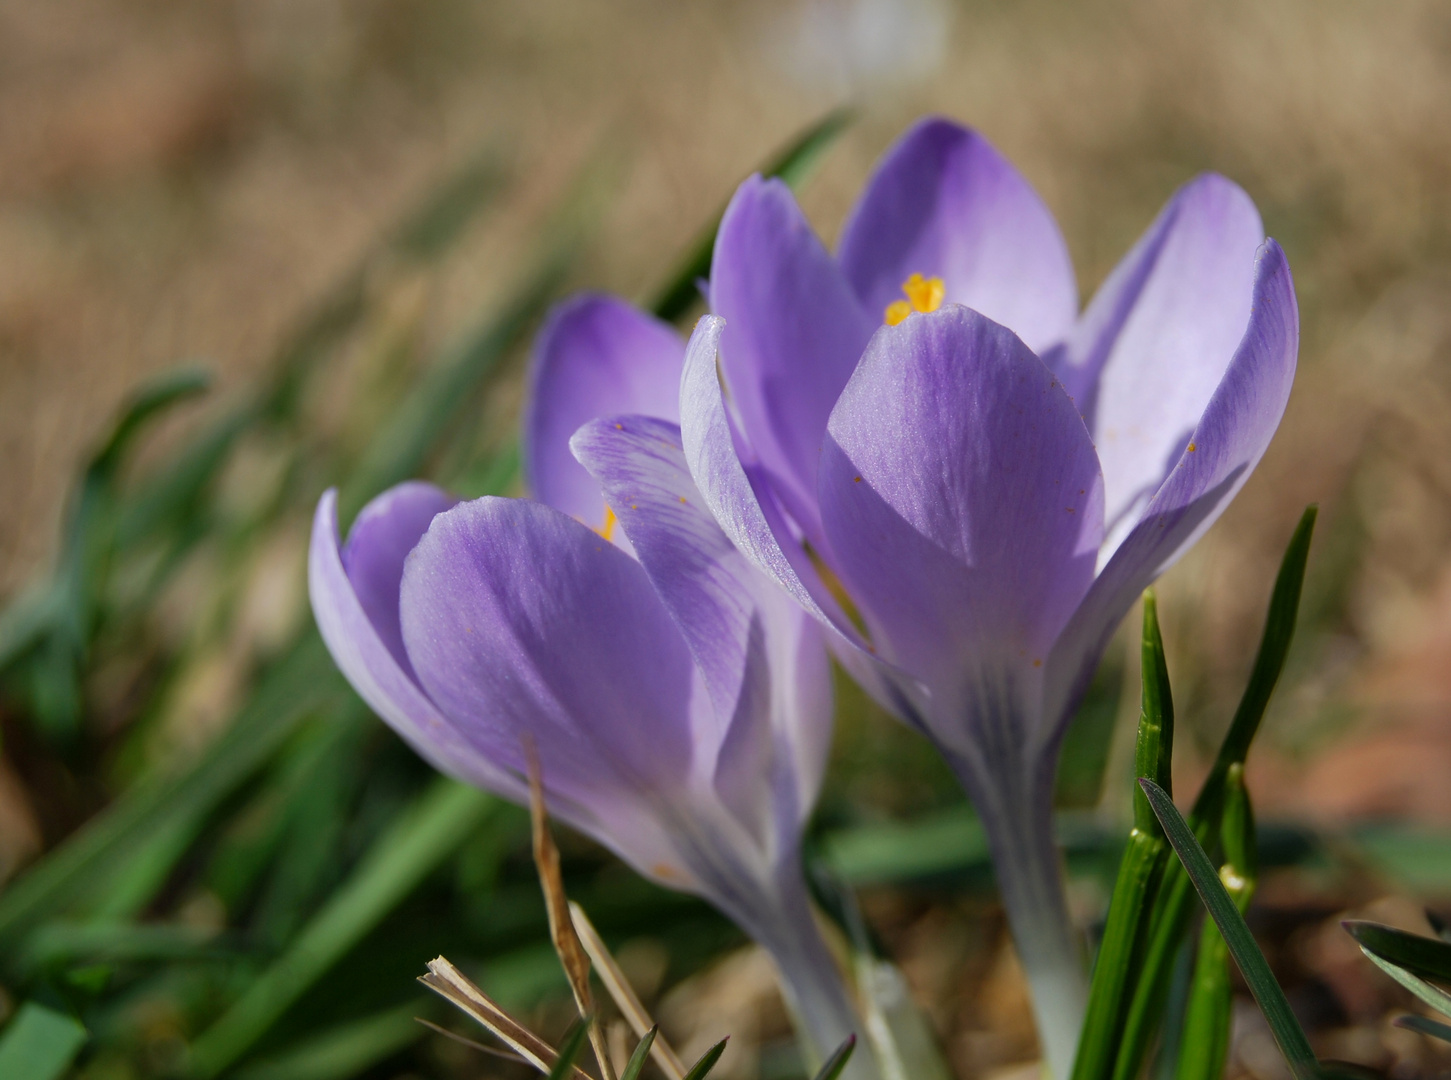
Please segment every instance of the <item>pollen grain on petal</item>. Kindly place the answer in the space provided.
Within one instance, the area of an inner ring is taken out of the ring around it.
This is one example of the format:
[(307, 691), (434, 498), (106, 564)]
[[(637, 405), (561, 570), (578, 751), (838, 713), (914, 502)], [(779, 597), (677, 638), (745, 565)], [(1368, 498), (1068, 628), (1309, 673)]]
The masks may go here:
[(1189, 442), (1187, 449), (1188, 452), (1195, 452), (1197, 448), (1197, 444), (1194, 442)]

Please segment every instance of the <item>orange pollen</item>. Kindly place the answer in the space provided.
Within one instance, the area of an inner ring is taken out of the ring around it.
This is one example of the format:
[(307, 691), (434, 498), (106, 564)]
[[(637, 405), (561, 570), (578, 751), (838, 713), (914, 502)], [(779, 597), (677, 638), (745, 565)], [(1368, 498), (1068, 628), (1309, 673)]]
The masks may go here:
[(901, 286), (906, 298), (889, 304), (885, 310), (884, 319), (887, 325), (896, 326), (913, 313), (928, 313), (938, 310), (945, 297), (944, 281), (939, 277), (924, 278), (920, 273), (913, 273)]

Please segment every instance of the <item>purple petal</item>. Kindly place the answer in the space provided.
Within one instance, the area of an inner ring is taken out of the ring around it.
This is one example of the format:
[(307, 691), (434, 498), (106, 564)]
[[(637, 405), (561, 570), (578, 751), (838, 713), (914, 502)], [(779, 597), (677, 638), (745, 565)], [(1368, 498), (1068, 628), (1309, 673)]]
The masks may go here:
[(1296, 367), (1299, 333), (1298, 312), (1291, 273), (1282, 250), (1273, 239), (1265, 243), (1256, 262), (1252, 310), (1247, 328), (1229, 366), (1170, 473), (1096, 581), (1054, 649), (1050, 664), (1047, 716), (1060, 727), (1085, 687), (1109, 637), (1140, 592), (1192, 545), (1215, 520), (1246, 481), (1267, 448), (1286, 407)]
[[(427, 485), (408, 484), (378, 497), (360, 514), (348, 544), (354, 551), (354, 580), (350, 580), (338, 542), (335, 489), (324, 493), (316, 509), (309, 555), (309, 591), (315, 618), (322, 636), (340, 670), (365, 702), (426, 760), (445, 773), (517, 799), (524, 791), (516, 779), (477, 752), (445, 719), (414, 679), (411, 666), (400, 662), (368, 606), (382, 612), (382, 624), (397, 633), (399, 596), (396, 586), (403, 563), (401, 554), (393, 567), (389, 553), (404, 547), (411, 529), (430, 503), (449, 498)], [(387, 600), (387, 581), (395, 582), (390, 605)], [(399, 511), (398, 518), (390, 521), (389, 508)]]
[(724, 215), (715, 245), (710, 282), (712, 310), (726, 321), (720, 345), (721, 365), (745, 434), (789, 512), (809, 537), (819, 538), (814, 479), (828, 415), (878, 320), (865, 313), (783, 182), (755, 176), (741, 184)]
[(1090, 585), (1102, 528), (1102, 482), (1090, 439), (1076, 408), (1053, 375), (1012, 332), (970, 309), (955, 305), (878, 331), (831, 417), (820, 477), (822, 512), (832, 559), (886, 655), (931, 686), (937, 735), (951, 745), (954, 735), (939, 725), (961, 726), (985, 685), (1009, 687), (1015, 694), (1036, 683), (1052, 643)]
[(451, 508), (458, 500), (431, 484), (415, 481), (402, 483), (375, 497), (358, 513), (340, 557), (355, 593), (373, 628), (405, 673), (412, 679), (413, 671), (404, 649), (399, 622), (399, 594), (404, 562), (437, 514)]
[(1260, 218), (1251, 200), (1239, 187), (1220, 176), (1206, 174), (1181, 189), (1095, 297), (1060, 360), (1049, 359), (1076, 397), (1093, 433), (1105, 476), (1108, 538), (1100, 563), (1105, 563), (1175, 465), (1246, 332), (1255, 280), (1255, 253), (1265, 239)]
[[(685, 636), (710, 691), (719, 727), (713, 741), (697, 741), (697, 752), (714, 763), (715, 786), (726, 804), (762, 840), (773, 803), (788, 797), (792, 836), (814, 799), (825, 760), (832, 722), (829, 671), (819, 633), (807, 615), (734, 547), (709, 512), (687, 467), (677, 425), (645, 417), (621, 417), (588, 423), (571, 442), (576, 455), (598, 481), (651, 580)], [(778, 754), (785, 757), (783, 780), (772, 786), (773, 761)]]
[(1066, 246), (1053, 217), (1031, 186), (982, 136), (947, 120), (930, 118), (915, 124), (883, 157), (845, 227), (839, 251), (839, 262), (867, 311), (879, 322), (888, 304), (903, 299), (902, 285), (913, 273), (943, 278), (947, 302), (963, 304), (1014, 330), (1033, 350), (1040, 351), (1068, 334), (1077, 313), (1077, 290)]
[(604, 524), (604, 503), (594, 482), (569, 451), (569, 439), (583, 423), (598, 417), (630, 412), (678, 420), (679, 384), (684, 345), (672, 327), (614, 297), (589, 293), (572, 299), (555, 308), (538, 338), (533, 363), (531, 388), (524, 426), (524, 465), (533, 497), (597, 529)]
[(691, 767), (695, 673), (687, 646), (638, 563), (577, 522), (546, 506), (523, 500), (485, 498), (460, 505), (437, 518), (408, 561), (403, 578), (401, 607), (404, 642), (422, 685), (446, 716), (504, 767), (523, 772), (522, 739), (534, 739), (550, 790), (600, 815), (625, 797), (667, 799), (687, 782)]

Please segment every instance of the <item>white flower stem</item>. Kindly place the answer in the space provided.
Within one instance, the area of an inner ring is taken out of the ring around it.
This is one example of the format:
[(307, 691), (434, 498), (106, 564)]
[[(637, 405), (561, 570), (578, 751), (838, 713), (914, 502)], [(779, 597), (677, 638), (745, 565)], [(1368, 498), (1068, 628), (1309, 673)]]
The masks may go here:
[(1032, 770), (1008, 768), (990, 772), (953, 757), (952, 762), (986, 829), (999, 890), (1021, 966), (1029, 985), (1041, 1049), (1054, 1080), (1069, 1080), (1086, 1007), (1088, 986), (1081, 945), (1067, 909), (1061, 856), (1054, 834), (1052, 806), (1052, 772), (1034, 776)]

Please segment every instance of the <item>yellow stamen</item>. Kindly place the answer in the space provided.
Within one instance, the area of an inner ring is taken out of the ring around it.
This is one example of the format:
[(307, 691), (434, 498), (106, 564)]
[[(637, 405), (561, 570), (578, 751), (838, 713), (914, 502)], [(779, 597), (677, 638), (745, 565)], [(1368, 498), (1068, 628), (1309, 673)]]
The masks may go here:
[(617, 523), (617, 518), (612, 508), (606, 505), (604, 520), (602, 526), (594, 531), (608, 542), (612, 540), (613, 532)]
[(898, 325), (914, 312), (929, 313), (938, 310), (945, 297), (944, 281), (939, 277), (924, 278), (920, 273), (914, 273), (902, 284), (902, 291), (908, 299), (896, 301), (888, 305), (884, 314), (885, 323), (890, 326)]

